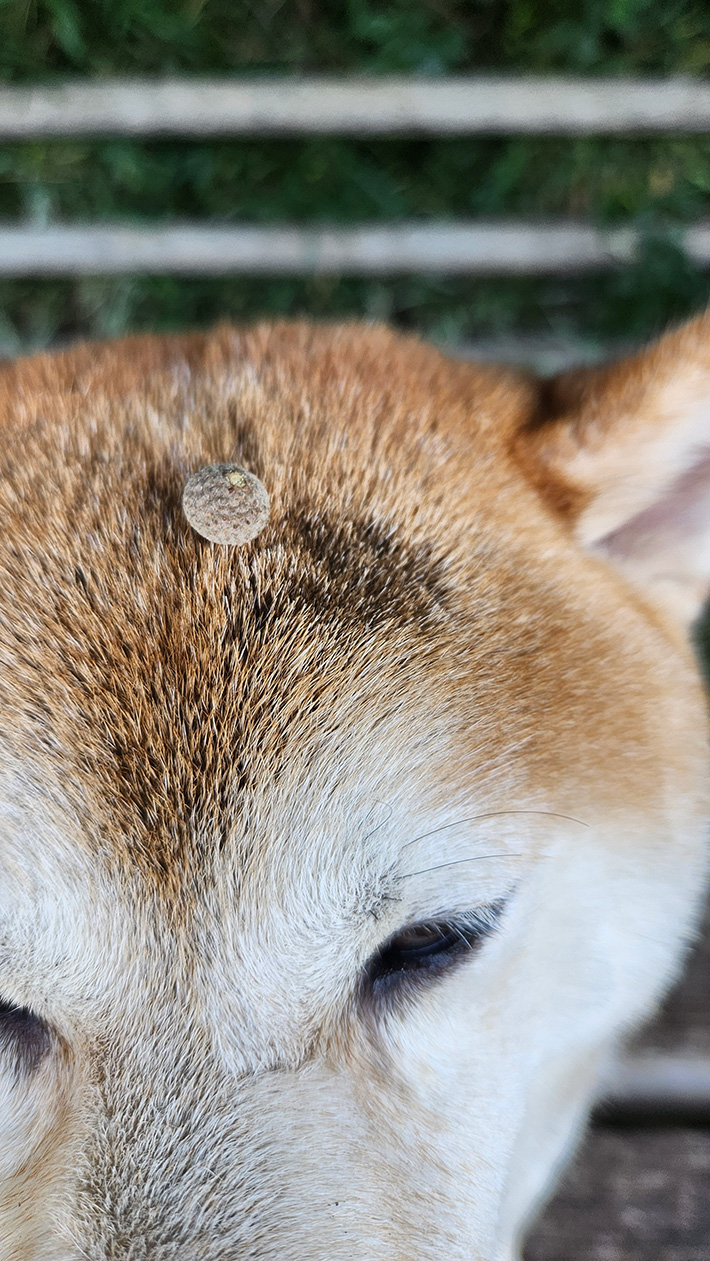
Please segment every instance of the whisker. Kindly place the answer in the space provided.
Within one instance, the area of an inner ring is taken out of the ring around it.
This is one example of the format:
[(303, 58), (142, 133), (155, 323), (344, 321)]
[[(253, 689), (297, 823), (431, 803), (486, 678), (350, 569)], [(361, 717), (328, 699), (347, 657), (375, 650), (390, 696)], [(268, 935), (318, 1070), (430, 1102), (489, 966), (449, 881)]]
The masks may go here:
[(400, 879), (408, 879), (417, 876), (434, 872), (457, 865), (476, 862), (488, 859), (501, 857), (517, 857), (522, 855), (521, 851), (516, 852), (502, 851), (455, 860), (450, 861), (432, 866), (428, 868), (402, 875)]
[(388, 813), (385, 818), (375, 825), (372, 828), (364, 837), (365, 842), (373, 836), (390, 821), (393, 811), (393, 807), (388, 803), (376, 803), (379, 804), (383, 804)]
[(449, 824), (440, 826), (405, 843), (401, 848), (403, 850), (419, 842), (427, 839), (444, 831), (469, 823), (477, 822), (486, 819), (511, 815), (528, 815), (550, 817), (572, 822), (585, 827), (590, 827), (587, 823), (572, 816), (552, 811), (540, 810), (513, 809), (488, 812), (461, 818)]

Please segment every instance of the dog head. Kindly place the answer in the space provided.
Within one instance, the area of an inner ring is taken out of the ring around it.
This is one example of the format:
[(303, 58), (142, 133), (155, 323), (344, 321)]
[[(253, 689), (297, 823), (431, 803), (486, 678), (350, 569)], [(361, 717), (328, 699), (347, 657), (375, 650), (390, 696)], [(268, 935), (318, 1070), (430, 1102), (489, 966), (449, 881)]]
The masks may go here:
[[(463, 364), (384, 330), (287, 326), (93, 347), (7, 366), (0, 382), (4, 430), (0, 487), (0, 1218), (3, 1259), (364, 1261), (441, 1257), (512, 1261), (525, 1225), (581, 1126), (599, 1068), (621, 1034), (644, 1016), (669, 980), (695, 915), (707, 812), (705, 710), (687, 631), (705, 593), (709, 572), (710, 324), (703, 320), (629, 363), (541, 384), (512, 373)], [(185, 480), (206, 464), (235, 461), (259, 477), (272, 499), (269, 523), (243, 547), (221, 548), (193, 532), (180, 509)]]

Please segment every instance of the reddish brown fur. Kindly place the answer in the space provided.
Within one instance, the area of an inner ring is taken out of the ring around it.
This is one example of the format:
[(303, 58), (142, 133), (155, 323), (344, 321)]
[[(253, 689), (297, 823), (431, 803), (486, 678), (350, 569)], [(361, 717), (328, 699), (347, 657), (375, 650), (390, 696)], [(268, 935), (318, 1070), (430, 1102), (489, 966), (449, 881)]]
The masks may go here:
[[(374, 677), (368, 700), (373, 731), (391, 703), (387, 693), (429, 691), (442, 711), (458, 690), (473, 689), (476, 709), (505, 706), (511, 741), (527, 741), (526, 765), (554, 780), (561, 723), (568, 744), (579, 720), (618, 748), (644, 718), (647, 699), (630, 692), (624, 712), (596, 712), (577, 656), (592, 651), (602, 660), (617, 648), (597, 614), (593, 628), (578, 605), (560, 625), (559, 601), (573, 557), (565, 535), (521, 481), (511, 441), (540, 406), (533, 385), (517, 374), (452, 362), (433, 349), (382, 330), (283, 325), (244, 333), (222, 328), (210, 336), (134, 340), (21, 362), (2, 370), (0, 404), (5, 426), (0, 611), (4, 649), (0, 710), (12, 720), (2, 739), (41, 770), (41, 791), (69, 803), (89, 843), (102, 849), (110, 835), (123, 874), (135, 868), (175, 899), (185, 872), (196, 870), (193, 851), (207, 831), (218, 851), (256, 785), (272, 783), (287, 756), (305, 758), (370, 663)], [(241, 550), (217, 550), (194, 535), (179, 510), (185, 477), (205, 463), (236, 459), (263, 480), (272, 499), (272, 520), (257, 540)], [(473, 680), (459, 651), (472, 633), (481, 645)], [(471, 695), (460, 717), (463, 758), (480, 754), (465, 730)], [(547, 714), (546, 732), (536, 731), (538, 713)], [(547, 550), (551, 563), (529, 561)]]
[[(514, 437), (515, 451), (528, 478), (557, 512), (573, 522), (599, 490), (599, 483), (586, 484), (575, 479), (570, 469), (581, 446), (589, 453), (618, 452), (619, 445), (647, 441), (655, 429), (661, 430), (669, 424), (663, 391), (679, 383), (679, 395), (686, 382), (702, 396), (710, 373), (710, 315), (702, 316), (663, 337), (658, 343), (622, 360), (598, 367), (574, 368), (541, 385), (537, 408), (522, 431)], [(617, 456), (613, 469), (617, 476), (625, 474), (624, 461)]]

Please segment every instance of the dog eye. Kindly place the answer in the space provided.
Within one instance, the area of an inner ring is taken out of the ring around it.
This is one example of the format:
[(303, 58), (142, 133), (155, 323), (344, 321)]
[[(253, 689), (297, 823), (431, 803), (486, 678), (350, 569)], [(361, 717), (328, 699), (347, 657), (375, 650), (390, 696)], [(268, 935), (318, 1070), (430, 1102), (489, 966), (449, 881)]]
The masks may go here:
[(383, 945), (367, 966), (366, 974), (373, 993), (387, 992), (403, 982), (416, 982), (434, 979), (468, 957), (496, 927), (502, 914), (504, 903), (499, 901), (452, 920), (423, 922), (404, 928)]
[(0, 1056), (9, 1056), (14, 1062), (14, 1066), (17, 1072), (32, 1072), (48, 1052), (51, 1046), (51, 1035), (45, 1022), (31, 1011), (0, 999)]

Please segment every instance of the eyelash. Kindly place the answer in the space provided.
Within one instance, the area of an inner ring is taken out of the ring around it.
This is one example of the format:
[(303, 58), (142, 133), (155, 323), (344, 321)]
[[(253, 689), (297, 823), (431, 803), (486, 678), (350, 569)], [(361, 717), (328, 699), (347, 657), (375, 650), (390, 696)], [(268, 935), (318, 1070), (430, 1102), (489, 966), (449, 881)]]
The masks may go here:
[(396, 996), (397, 992), (430, 983), (468, 958), (498, 926), (506, 903), (501, 900), (455, 918), (421, 922), (401, 930), (382, 945), (366, 966), (365, 975), (368, 988), (375, 998)]

